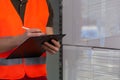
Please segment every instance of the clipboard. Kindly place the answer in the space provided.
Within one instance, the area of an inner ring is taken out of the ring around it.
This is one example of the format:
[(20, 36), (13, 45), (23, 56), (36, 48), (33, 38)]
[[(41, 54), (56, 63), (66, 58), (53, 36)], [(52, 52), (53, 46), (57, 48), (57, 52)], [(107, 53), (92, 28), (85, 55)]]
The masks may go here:
[(10, 59), (21, 58), (27, 58), (36, 57), (40, 57), (45, 51), (42, 47), (43, 43), (46, 42), (50, 42), (48, 43), (52, 44), (51, 40), (54, 39), (58, 41), (62, 40), (62, 38), (66, 35), (64, 34), (58, 34), (54, 35), (45, 35), (36, 37), (32, 37), (28, 39), (15, 49), (6, 59)]

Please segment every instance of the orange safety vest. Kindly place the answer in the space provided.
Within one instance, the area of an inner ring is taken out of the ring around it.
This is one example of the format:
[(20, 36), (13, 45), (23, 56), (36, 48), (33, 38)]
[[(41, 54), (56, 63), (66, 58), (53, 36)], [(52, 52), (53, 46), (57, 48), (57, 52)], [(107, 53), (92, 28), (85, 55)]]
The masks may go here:
[[(21, 19), (17, 12), (16, 11), (10, 0), (0, 0), (0, 37), (15, 36), (23, 34), (26, 31), (22, 29), (22, 25), (23, 26), (31, 28), (39, 28), (42, 32), (46, 33), (46, 26), (49, 14), (48, 9), (47, 3), (46, 0), (28, 0), (27, 4), (26, 5), (26, 9), (24, 19), (24, 24), (23, 24)], [(9, 50), (11, 51), (5, 51), (7, 52), (0, 53), (0, 79), (19, 79), (23, 77), (24, 77), (25, 74), (30, 77), (32, 78), (42, 76), (46, 76), (46, 65), (45, 63), (46, 57), (44, 56), (33, 58), (15, 59), (4, 59), (14, 50)]]

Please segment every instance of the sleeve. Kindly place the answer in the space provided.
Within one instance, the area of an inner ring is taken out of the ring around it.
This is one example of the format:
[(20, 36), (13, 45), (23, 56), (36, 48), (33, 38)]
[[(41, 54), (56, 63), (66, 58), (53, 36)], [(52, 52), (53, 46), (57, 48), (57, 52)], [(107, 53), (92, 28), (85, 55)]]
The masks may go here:
[(48, 7), (49, 9), (49, 13), (50, 15), (48, 19), (47, 27), (53, 27), (53, 18), (54, 14), (53, 13), (53, 9), (51, 5), (49, 0), (47, 0)]

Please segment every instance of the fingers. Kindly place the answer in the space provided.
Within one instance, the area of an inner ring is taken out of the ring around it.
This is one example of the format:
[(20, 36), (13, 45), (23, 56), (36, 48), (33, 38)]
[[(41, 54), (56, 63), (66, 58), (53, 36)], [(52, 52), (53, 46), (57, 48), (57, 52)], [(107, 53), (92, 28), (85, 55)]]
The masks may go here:
[(60, 48), (60, 43), (57, 41), (53, 39), (51, 41), (56, 47)]
[(51, 54), (55, 54), (56, 52), (45, 45), (42, 46), (42, 47)]
[(26, 30), (27, 32), (34, 33), (40, 33), (42, 31), (39, 29), (34, 28)]
[(59, 48), (55, 46), (50, 44), (47, 42), (46, 42), (43, 44), (56, 52), (59, 51)]
[(34, 37), (44, 35), (44, 33), (34, 33), (28, 32), (27, 35), (29, 37)]
[(55, 40), (51, 40), (51, 41), (54, 45), (51, 44), (47, 42), (45, 42), (43, 46), (45, 50), (47, 50), (50, 54), (54, 54), (58, 52), (60, 48), (60, 43), (59, 42)]
[(27, 37), (34, 37), (44, 35), (44, 33), (42, 33), (40, 29), (34, 28), (33, 28), (21, 27), (26, 30), (26, 33), (25, 33)]

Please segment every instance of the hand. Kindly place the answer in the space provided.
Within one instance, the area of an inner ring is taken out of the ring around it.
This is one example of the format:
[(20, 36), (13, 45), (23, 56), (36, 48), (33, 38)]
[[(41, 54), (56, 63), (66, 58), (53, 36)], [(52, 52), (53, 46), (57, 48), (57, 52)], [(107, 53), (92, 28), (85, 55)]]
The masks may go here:
[(16, 36), (15, 39), (17, 41), (14, 41), (18, 44), (16, 45), (19, 45), (29, 38), (31, 37), (42, 36), (40, 35), (44, 35), (46, 34), (42, 33), (40, 29), (34, 28), (30, 28), (22, 27), (26, 30), (25, 33), (19, 36)]
[(46, 41), (42, 47), (51, 54), (54, 54), (58, 52), (60, 48), (60, 43), (57, 41), (53, 39), (51, 41), (54, 45), (51, 44), (47, 42)]
[(27, 28), (26, 30), (25, 28), (26, 32), (24, 33), (24, 37), (25, 36), (29, 38), (30, 37), (34, 37), (44, 35), (44, 33), (42, 33), (40, 29), (34, 28)]

